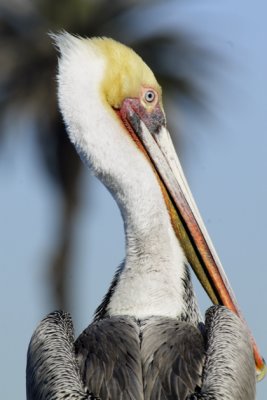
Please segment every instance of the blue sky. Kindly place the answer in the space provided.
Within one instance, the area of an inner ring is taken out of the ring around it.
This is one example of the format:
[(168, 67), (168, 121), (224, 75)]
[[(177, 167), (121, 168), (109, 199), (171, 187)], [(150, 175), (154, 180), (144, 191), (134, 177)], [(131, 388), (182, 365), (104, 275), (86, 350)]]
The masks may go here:
[[(240, 305), (263, 354), (267, 357), (266, 285), (267, 281), (266, 255), (267, 243), (266, 229), (267, 225), (267, 113), (266, 109), (267, 91), (267, 54), (266, 47), (267, 27), (266, 22), (267, 4), (263, 1), (199, 1), (185, 2), (177, 14), (173, 12), (163, 18), (166, 24), (174, 23), (198, 34), (226, 60), (217, 66), (219, 72), (203, 82), (207, 87), (210, 98), (211, 117), (204, 118), (186, 111), (178, 113), (182, 126), (181, 142), (184, 149), (181, 160), (197, 203), (239, 301)], [(18, 133), (19, 127), (11, 121), (9, 134), (0, 151), (0, 183), (1, 187), (0, 206), (0, 311), (1, 319), (0, 342), (0, 370), (1, 376), (0, 397), (8, 400), (25, 397), (25, 365), (27, 346), (31, 335), (39, 320), (54, 307), (52, 297), (46, 286), (47, 274), (45, 268), (58, 236), (53, 227), (60, 213), (60, 198), (41, 169), (41, 162), (36, 151), (30, 124)], [(85, 187), (82, 207), (79, 213), (72, 262), (75, 266), (70, 285), (72, 289), (74, 321), (77, 335), (90, 321), (92, 314), (105, 292), (115, 269), (124, 256), (124, 243), (122, 221), (116, 205), (108, 192), (89, 172), (85, 171), (81, 183)], [(267, 379), (258, 385), (258, 400), (266, 399)], [(210, 305), (205, 295), (197, 286), (200, 302), (203, 310)], [(168, 116), (172, 121), (178, 110), (168, 109)]]

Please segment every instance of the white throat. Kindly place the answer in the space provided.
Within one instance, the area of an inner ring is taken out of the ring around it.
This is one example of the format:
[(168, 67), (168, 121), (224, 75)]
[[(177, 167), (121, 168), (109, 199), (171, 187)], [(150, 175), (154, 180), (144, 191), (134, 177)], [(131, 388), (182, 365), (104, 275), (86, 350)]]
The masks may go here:
[(88, 163), (102, 182), (109, 188), (119, 205), (125, 225), (126, 241), (126, 255), (124, 268), (121, 273), (114, 292), (110, 299), (107, 311), (110, 315), (131, 315), (137, 318), (142, 318), (153, 315), (176, 317), (184, 311), (186, 306), (183, 301), (185, 269), (185, 256), (174, 233), (166, 206), (156, 177), (144, 155), (138, 149), (113, 111), (109, 109), (100, 96), (100, 84), (105, 72), (105, 60), (78, 39), (71, 37), (64, 44), (59, 43), (62, 56), (59, 63), (59, 101), (61, 110), (68, 128), (68, 132), (71, 140), (84, 160)]

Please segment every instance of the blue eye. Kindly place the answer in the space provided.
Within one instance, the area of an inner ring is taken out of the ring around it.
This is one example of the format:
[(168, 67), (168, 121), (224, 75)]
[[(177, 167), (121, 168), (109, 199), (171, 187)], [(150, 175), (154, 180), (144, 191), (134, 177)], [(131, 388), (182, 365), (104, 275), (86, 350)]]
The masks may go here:
[(156, 96), (154, 91), (150, 90), (147, 90), (144, 97), (145, 97), (145, 101), (149, 103), (152, 103), (154, 101)]

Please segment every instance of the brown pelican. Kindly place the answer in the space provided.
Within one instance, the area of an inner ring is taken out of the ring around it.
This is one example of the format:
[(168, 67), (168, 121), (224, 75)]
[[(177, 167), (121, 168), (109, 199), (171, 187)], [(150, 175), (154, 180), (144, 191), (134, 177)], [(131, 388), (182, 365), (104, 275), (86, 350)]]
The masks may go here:
[[(124, 221), (126, 240), (126, 253), (124, 262), (117, 271), (106, 296), (96, 311), (94, 319), (74, 343), (73, 325), (69, 315), (61, 311), (52, 313), (42, 320), (33, 335), (28, 349), (27, 370), (27, 399), (114, 399), (149, 400), (163, 399), (254, 400), (256, 375), (264, 376), (265, 365), (239, 311), (233, 294), (194, 202), (167, 130), (160, 88), (152, 72), (139, 56), (126, 46), (106, 38), (83, 39), (64, 33), (53, 37), (60, 51), (58, 79), (58, 96), (61, 111), (71, 140), (84, 161), (107, 187), (116, 199)], [(192, 266), (214, 304), (207, 312), (203, 324), (191, 282), (188, 264)]]

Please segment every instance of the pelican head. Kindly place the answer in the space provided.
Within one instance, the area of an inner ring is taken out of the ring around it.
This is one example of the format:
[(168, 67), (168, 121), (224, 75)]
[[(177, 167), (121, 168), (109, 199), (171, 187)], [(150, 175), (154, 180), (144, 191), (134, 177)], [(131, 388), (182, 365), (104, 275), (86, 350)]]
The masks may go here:
[[(60, 53), (58, 80), (58, 94), (60, 107), (70, 138), (82, 158), (109, 189), (118, 203), (124, 220), (127, 245), (126, 262), (130, 263), (138, 253), (139, 259), (144, 265), (148, 257), (154, 259), (154, 266), (160, 263), (171, 264), (171, 257), (182, 264), (187, 259), (214, 304), (223, 304), (242, 318), (230, 286), (201, 218), (188, 186), (168, 132), (162, 101), (162, 91), (152, 71), (134, 51), (112, 39), (104, 38), (83, 39), (65, 33), (53, 36)], [(175, 295), (181, 290), (173, 285), (168, 278), (168, 296), (159, 300), (158, 309), (164, 314), (167, 309), (175, 315), (183, 311), (173, 307)], [(260, 377), (264, 375), (265, 365), (252, 338), (257, 373)], [(119, 314), (129, 310), (121, 295), (119, 303), (115, 298), (111, 300), (111, 307)], [(134, 312), (139, 317), (141, 312), (136, 302)], [(154, 313), (152, 298), (150, 312)], [(142, 303), (142, 292), (137, 300)], [(127, 296), (132, 296), (130, 287)], [(179, 268), (174, 262), (173, 268)]]

